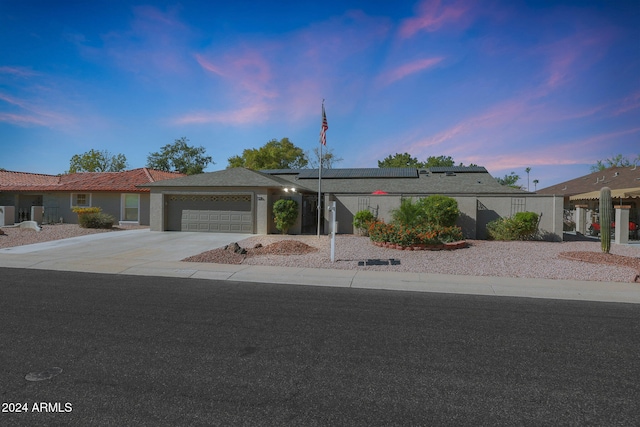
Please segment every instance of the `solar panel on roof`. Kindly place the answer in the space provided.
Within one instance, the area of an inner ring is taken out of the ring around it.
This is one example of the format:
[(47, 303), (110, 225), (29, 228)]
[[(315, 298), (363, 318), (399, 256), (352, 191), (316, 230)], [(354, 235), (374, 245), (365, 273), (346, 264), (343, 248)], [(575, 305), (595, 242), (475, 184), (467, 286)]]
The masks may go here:
[[(322, 174), (322, 179), (346, 179), (369, 178), (415, 178), (418, 176), (417, 169), (413, 168), (351, 168), (347, 169), (323, 169)], [(299, 179), (318, 179), (318, 169), (304, 169), (306, 170), (301, 170), (298, 176)]]
[(471, 166), (467, 167), (463, 166), (454, 166), (450, 167), (433, 167), (427, 168), (433, 173), (448, 173), (446, 172), (458, 173), (487, 172), (487, 171), (484, 167), (476, 166)]

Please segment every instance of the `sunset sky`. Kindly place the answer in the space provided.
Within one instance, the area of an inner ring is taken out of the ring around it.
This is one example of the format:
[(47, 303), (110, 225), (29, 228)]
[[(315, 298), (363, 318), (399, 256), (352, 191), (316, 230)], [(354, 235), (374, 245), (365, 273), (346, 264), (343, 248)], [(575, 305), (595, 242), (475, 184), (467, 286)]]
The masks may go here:
[(314, 2), (302, 1), (160, 1), (0, 0), (0, 168), (16, 171), (55, 174), (66, 172), (71, 157), (93, 149), (125, 154), (130, 168), (145, 166), (148, 154), (184, 136), (194, 146), (204, 146), (215, 162), (206, 171), (225, 169), (229, 157), (285, 137), (309, 152), (318, 145), (323, 98), (328, 120), (327, 147), (344, 160), (336, 167), (377, 167), (377, 162), (390, 154), (408, 152), (422, 161), (429, 156), (451, 156), (458, 163), (483, 165), (497, 178), (514, 171), (526, 187), (525, 168), (531, 167), (530, 180), (539, 179), (538, 189), (586, 174), (596, 161), (621, 154), (632, 160), (640, 156), (640, 2), (633, 0), (524, 1), (520, 0), (401, 1), (355, 0)]

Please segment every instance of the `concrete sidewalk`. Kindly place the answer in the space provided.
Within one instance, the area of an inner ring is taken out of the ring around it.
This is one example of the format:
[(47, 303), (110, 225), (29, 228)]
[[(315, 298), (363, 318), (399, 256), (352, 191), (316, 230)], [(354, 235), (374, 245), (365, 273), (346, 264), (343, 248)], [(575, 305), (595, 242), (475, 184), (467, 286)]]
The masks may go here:
[(184, 258), (252, 236), (247, 234), (202, 233), (188, 232), (154, 232), (144, 229), (90, 235), (31, 245), (0, 249), (0, 267), (20, 268), (134, 275), (157, 276), (253, 282), (411, 291), (558, 299), (631, 303), (640, 304), (640, 284), (634, 283), (578, 281), (432, 274), (308, 268), (302, 267), (297, 268), (181, 262)]

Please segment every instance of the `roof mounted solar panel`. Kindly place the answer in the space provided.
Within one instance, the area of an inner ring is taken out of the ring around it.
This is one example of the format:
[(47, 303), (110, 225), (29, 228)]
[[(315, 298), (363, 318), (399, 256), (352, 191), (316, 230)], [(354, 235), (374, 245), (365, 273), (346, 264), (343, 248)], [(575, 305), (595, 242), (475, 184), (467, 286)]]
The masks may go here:
[(429, 170), (433, 173), (445, 173), (449, 172), (454, 173), (485, 173), (488, 171), (484, 167), (476, 166), (468, 166), (470, 167), (462, 166), (453, 166), (449, 167), (430, 167)]
[[(394, 178), (418, 178), (418, 171), (414, 168), (350, 168), (346, 169), (322, 169), (322, 179), (357, 179)], [(318, 179), (318, 169), (302, 169), (298, 177), (301, 179)]]

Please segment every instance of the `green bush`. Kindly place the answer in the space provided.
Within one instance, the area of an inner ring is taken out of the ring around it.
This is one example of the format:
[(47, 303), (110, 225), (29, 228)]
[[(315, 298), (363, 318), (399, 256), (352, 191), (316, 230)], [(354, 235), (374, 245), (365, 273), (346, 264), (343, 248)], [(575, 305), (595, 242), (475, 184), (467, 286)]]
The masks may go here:
[(354, 216), (353, 223), (354, 228), (361, 231), (365, 236), (368, 229), (370, 223), (374, 221), (375, 219), (374, 215), (367, 209), (363, 210), (357, 212)]
[(84, 228), (105, 229), (111, 229), (116, 219), (111, 215), (101, 212), (96, 213), (86, 213), (78, 215), (78, 222), (80, 226)]
[(280, 199), (274, 203), (273, 208), (274, 219), (276, 227), (279, 230), (284, 234), (286, 234), (287, 230), (294, 224), (298, 216), (298, 204), (295, 200), (287, 199)]
[(382, 221), (375, 221), (370, 223), (369, 228), (369, 236), (372, 241), (377, 242), (387, 242), (397, 244), (403, 246), (426, 245), (434, 245), (463, 240), (462, 230), (456, 226), (445, 227), (436, 225), (425, 224), (421, 226), (407, 226), (396, 223), (387, 224)]
[(531, 212), (520, 212), (509, 218), (501, 218), (493, 221), (486, 225), (489, 239), (494, 240), (529, 240), (534, 238), (537, 230), (539, 216), (535, 213)]
[(453, 198), (441, 195), (434, 195), (420, 199), (417, 203), (420, 213), (421, 218), (428, 223), (449, 227), (455, 225), (460, 213), (457, 201)]
[(458, 207), (457, 201), (453, 198), (441, 195), (432, 195), (414, 202), (412, 198), (403, 199), (399, 208), (391, 211), (393, 222), (409, 226), (417, 226), (425, 224), (432, 224), (444, 226), (454, 226), (460, 214)]
[(394, 223), (401, 224), (407, 226), (416, 226), (424, 222), (424, 215), (419, 205), (414, 202), (412, 198), (406, 198), (401, 200), (400, 207), (391, 211), (392, 219)]

